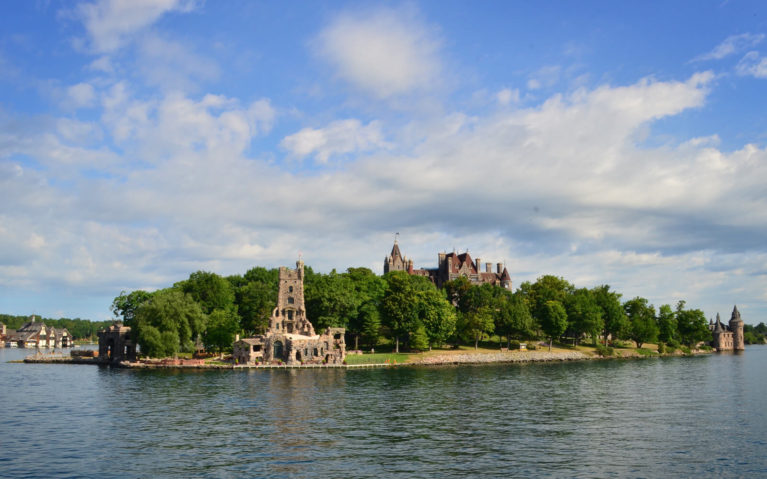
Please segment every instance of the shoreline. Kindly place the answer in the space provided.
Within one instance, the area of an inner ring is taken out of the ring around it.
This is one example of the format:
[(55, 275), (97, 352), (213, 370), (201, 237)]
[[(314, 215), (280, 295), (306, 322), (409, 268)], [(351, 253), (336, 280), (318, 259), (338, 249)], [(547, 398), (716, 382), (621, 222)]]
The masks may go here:
[(15, 362), (31, 364), (83, 364), (109, 366), (127, 369), (173, 369), (196, 370), (240, 370), (263, 369), (363, 369), (397, 367), (496, 364), (554, 363), (595, 360), (646, 359), (656, 358), (694, 356), (713, 353), (709, 351), (697, 350), (688, 355), (679, 352), (661, 355), (643, 355), (633, 352), (629, 354), (604, 357), (579, 351), (534, 351), (464, 352), (458, 352), (432, 355), (400, 363), (337, 364), (251, 365), (195, 362), (188, 364), (177, 361), (171, 363), (155, 362), (145, 362), (109, 364), (100, 362), (95, 358), (47, 357), (43, 356), (39, 357), (30, 356)]

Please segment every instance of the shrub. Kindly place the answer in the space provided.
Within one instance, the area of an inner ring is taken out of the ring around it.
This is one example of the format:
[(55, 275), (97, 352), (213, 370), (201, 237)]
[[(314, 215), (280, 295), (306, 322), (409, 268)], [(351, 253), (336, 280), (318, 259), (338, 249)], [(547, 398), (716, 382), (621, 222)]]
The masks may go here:
[(691, 353), (691, 351), (689, 347), (687, 346), (681, 346), (680, 349), (684, 355), (690, 355)]
[(509, 349), (512, 350), (519, 350), (520, 348), (520, 342), (516, 340), (512, 340), (509, 344)]
[(700, 349), (706, 351), (712, 351), (713, 348), (709, 345), (708, 344), (704, 344), (700, 346)]
[(614, 355), (614, 350), (612, 347), (601, 345), (603, 344), (597, 343), (596, 348), (597, 353), (601, 356), (604, 357), (609, 357)]
[(535, 350), (537, 349), (537, 345), (533, 343), (528, 343), (527, 346), (527, 350)]
[(659, 342), (658, 345), (658, 353), (661, 354), (665, 354), (666, 352), (666, 346), (663, 342)]
[(646, 356), (652, 356), (656, 353), (655, 352), (649, 349), (643, 348), (640, 348), (636, 349), (636, 351), (639, 355)]

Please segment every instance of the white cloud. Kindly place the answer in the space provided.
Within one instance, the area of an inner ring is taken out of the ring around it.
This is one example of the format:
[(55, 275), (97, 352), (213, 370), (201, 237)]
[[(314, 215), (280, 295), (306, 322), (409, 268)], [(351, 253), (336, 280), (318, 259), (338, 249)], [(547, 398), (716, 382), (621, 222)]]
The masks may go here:
[(760, 43), (764, 40), (765, 34), (758, 34), (744, 33), (730, 36), (708, 53), (696, 57), (693, 61), (719, 60), (731, 55), (739, 53)]
[(166, 13), (173, 11), (186, 12), (193, 10), (197, 3), (193, 0), (100, 0), (100, 1), (80, 3), (76, 8), (76, 14), (82, 21), (89, 37), (91, 48), (95, 51), (101, 53), (113, 52), (131, 40), (133, 35), (154, 23)]
[(389, 10), (379, 10), (374, 12), (349, 13), (338, 16), (319, 34), (315, 41), (318, 54), (335, 68), (338, 76), (361, 90), (380, 98), (384, 98), (434, 88), (439, 82), (441, 64), (438, 54), (440, 43), (433, 31), (408, 12)]
[(302, 158), (314, 154), (319, 163), (326, 163), (331, 155), (344, 154), (367, 151), (374, 148), (383, 148), (387, 146), (381, 131), (381, 126), (379, 122), (371, 122), (364, 127), (358, 119), (348, 119), (333, 122), (323, 129), (305, 128), (294, 134), (285, 137), (280, 144), (295, 157)]
[(518, 89), (512, 89), (506, 88), (499, 91), (496, 96), (498, 103), (502, 105), (507, 105), (510, 103), (515, 103), (519, 102), (520, 96)]
[(742, 76), (752, 76), (756, 78), (767, 78), (767, 57), (761, 57), (757, 51), (750, 51), (740, 60), (736, 67), (736, 72)]
[(148, 85), (156, 87), (162, 90), (171, 91), (175, 90), (186, 91), (195, 90), (199, 83), (208, 82), (218, 79), (221, 71), (215, 61), (209, 59), (191, 52), (180, 43), (164, 39), (157, 35), (150, 34), (145, 36), (139, 43), (139, 52), (137, 64), (140, 72)]
[(88, 83), (82, 82), (68, 87), (66, 91), (66, 96), (63, 101), (64, 105), (75, 108), (84, 108), (93, 106), (95, 103), (96, 95), (94, 87)]

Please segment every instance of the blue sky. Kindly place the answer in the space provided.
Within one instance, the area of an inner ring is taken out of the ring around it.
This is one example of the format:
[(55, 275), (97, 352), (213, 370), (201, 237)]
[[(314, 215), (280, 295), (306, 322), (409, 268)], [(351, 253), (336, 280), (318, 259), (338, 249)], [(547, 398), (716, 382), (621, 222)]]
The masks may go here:
[(608, 283), (627, 297), (644, 296), (657, 305), (683, 300), (711, 315), (728, 313), (736, 302), (747, 323), (767, 322), (767, 7), (761, 1), (675, 2), (285, 2), (161, 0), (10, 1), (0, 3), (0, 312), (108, 319), (111, 300), (122, 290), (163, 288), (199, 269), (234, 275), (255, 266), (291, 265), (299, 253), (319, 272), (364, 265), (379, 272), (397, 231), (402, 249), (420, 267), (435, 267), (438, 251), (467, 250), (484, 261), (505, 261), (515, 285), (552, 273), (585, 287)]

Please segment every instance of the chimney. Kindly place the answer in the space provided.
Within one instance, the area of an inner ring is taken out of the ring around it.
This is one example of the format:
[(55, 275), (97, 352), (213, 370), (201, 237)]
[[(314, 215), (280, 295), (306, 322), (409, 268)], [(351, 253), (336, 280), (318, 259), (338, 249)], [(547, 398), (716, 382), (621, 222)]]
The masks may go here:
[(491, 273), (492, 271), (492, 265), (490, 262), (486, 262), (488, 263), (485, 263), (485, 269), (486, 273)]
[(480, 258), (476, 258), (476, 269), (477, 273), (481, 272), (481, 260)]
[(497, 263), (496, 266), (497, 274), (500, 275), (502, 274), (503, 270), (503, 263)]

